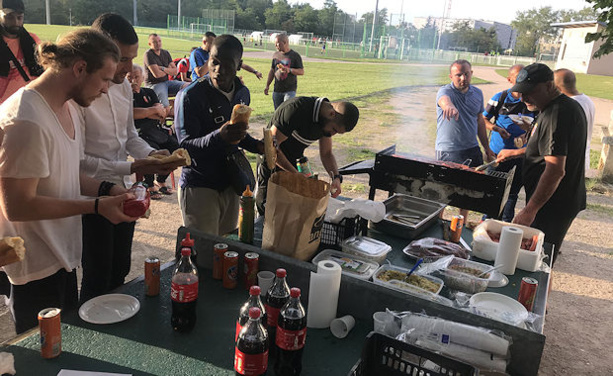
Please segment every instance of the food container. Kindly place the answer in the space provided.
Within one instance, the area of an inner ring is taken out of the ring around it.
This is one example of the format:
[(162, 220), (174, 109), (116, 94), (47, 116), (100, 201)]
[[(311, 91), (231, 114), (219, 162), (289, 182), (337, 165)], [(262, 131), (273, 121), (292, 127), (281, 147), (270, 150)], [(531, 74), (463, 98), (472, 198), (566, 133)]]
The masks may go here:
[[(492, 266), (485, 264), (454, 257), (446, 268), (438, 271), (448, 288), (458, 290), (466, 293), (473, 294), (485, 291), (487, 289), (489, 281), (493, 278), (496, 271), (490, 272), (486, 279), (485, 277), (478, 277), (474, 274), (470, 274), (469, 270), (475, 270), (476, 275), (492, 268)], [(453, 268), (469, 268), (465, 271), (456, 269)]]
[(384, 262), (388, 253), (392, 250), (391, 246), (383, 242), (364, 236), (353, 236), (346, 239), (341, 244), (343, 252), (361, 257), (379, 264)]
[(352, 255), (338, 251), (329, 249), (325, 249), (316, 256), (311, 262), (316, 265), (321, 261), (329, 260), (337, 263), (341, 266), (343, 274), (365, 280), (369, 280), (379, 267), (378, 263), (366, 259), (358, 256)]
[(386, 208), (386, 214), (383, 220), (377, 223), (369, 222), (369, 227), (376, 230), (407, 239), (412, 239), (416, 238), (428, 228), (434, 224), (445, 205), (436, 202), (402, 194), (395, 194), (383, 202)]
[(539, 268), (543, 257), (544, 232), (530, 227), (489, 219), (488, 219), (475, 228), (473, 235), (473, 256), (490, 261), (494, 261), (498, 250), (498, 242), (493, 241), (487, 233), (487, 231), (500, 234), (504, 226), (511, 226), (519, 228), (523, 231), (523, 238), (531, 238), (535, 236), (539, 237), (534, 251), (523, 249), (520, 248), (517, 264), (517, 268), (527, 271), (534, 272)]
[(414, 295), (418, 295), (426, 297), (439, 294), (444, 284), (443, 280), (434, 276), (426, 275), (421, 275), (416, 271), (412, 276), (414, 275), (418, 277), (424, 278), (437, 285), (435, 290), (430, 291), (412, 284), (398, 280), (392, 280), (386, 281), (381, 279), (383, 274), (389, 271), (393, 271), (406, 274), (411, 270), (391, 265), (383, 265), (374, 273), (373, 279), (374, 283), (393, 289)]

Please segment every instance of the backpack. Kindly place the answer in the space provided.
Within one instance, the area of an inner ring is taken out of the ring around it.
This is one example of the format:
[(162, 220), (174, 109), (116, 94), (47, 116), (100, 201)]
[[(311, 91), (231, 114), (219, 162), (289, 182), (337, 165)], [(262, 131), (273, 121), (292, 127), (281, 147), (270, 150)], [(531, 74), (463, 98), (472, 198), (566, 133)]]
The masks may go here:
[(501, 92), (501, 95), (495, 108), (494, 118), (495, 117), (496, 117), (496, 121), (497, 119), (500, 111), (504, 104), (504, 100), (505, 101), (508, 94), (508, 90), (505, 90)]

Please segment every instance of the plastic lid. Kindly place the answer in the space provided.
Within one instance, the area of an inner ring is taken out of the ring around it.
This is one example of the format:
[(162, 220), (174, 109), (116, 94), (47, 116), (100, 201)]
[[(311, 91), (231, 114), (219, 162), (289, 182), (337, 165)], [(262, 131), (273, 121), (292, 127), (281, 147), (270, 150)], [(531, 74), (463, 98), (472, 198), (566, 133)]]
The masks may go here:
[(191, 249), (187, 247), (185, 247), (181, 249), (181, 255), (184, 256), (190, 256), (191, 254)]
[(250, 185), (246, 185), (246, 188), (242, 194), (242, 196), (247, 197), (253, 197), (253, 193), (250, 189)]
[(279, 278), (285, 278), (287, 274), (286, 270), (282, 268), (280, 268), (276, 270), (276, 277)]
[(189, 231), (186, 235), (186, 237), (182, 240), (181, 245), (183, 247), (193, 247), (194, 245), (194, 239), (192, 239), (191, 240), (190, 235)]
[(250, 287), (249, 294), (253, 296), (254, 295), (260, 295), (261, 293), (261, 288), (259, 286), (255, 285)]
[(249, 310), (249, 317), (253, 319), (256, 319), (260, 317), (261, 313), (261, 312), (260, 308), (256, 307), (251, 307)]
[(368, 237), (362, 236), (353, 236), (343, 241), (342, 246), (352, 250), (360, 254), (368, 256), (379, 256), (387, 253), (392, 249), (389, 245), (385, 243)]
[(343, 274), (362, 279), (369, 279), (380, 266), (377, 262), (361, 257), (360, 256), (329, 249), (325, 249), (319, 253), (316, 257), (313, 258), (312, 263), (316, 265), (321, 261), (327, 260), (335, 262), (341, 266)]
[(301, 293), (301, 292), (300, 288), (297, 288), (295, 287), (290, 289), (290, 297), (295, 298), (296, 298), (300, 297)]

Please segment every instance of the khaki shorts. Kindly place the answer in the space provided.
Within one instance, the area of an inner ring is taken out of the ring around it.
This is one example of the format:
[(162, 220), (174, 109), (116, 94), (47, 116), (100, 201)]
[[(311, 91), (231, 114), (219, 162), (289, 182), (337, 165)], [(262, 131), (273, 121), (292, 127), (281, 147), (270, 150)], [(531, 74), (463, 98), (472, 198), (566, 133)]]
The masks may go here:
[(186, 187), (178, 189), (178, 201), (182, 213), (183, 225), (207, 233), (215, 235), (223, 235), (234, 231), (237, 227), (239, 208), (239, 197), (230, 186), (221, 192), (213, 189), (200, 187)]

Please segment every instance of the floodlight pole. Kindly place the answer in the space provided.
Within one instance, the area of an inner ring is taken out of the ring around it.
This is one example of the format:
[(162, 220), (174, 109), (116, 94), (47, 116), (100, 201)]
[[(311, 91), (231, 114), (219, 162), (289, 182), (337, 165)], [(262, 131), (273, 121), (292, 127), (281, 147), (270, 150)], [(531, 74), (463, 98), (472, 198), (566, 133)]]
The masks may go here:
[(371, 34), (370, 44), (369, 48), (369, 52), (372, 52), (374, 35), (377, 16), (378, 10), (378, 4), (379, 0), (376, 0), (375, 13), (374, 11), (373, 24)]
[(178, 29), (180, 29), (181, 19), (181, 0), (178, 0)]
[(49, 0), (45, 0), (45, 4), (46, 10), (45, 12), (46, 16), (46, 23), (47, 25), (51, 25), (50, 9)]
[(133, 0), (133, 26), (137, 26), (138, 22), (137, 11), (137, 0)]

